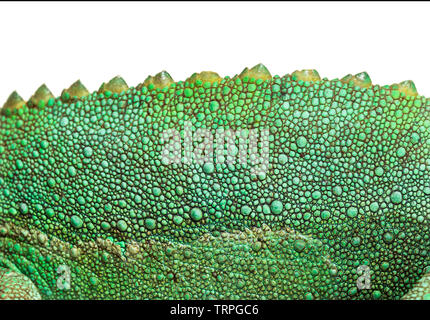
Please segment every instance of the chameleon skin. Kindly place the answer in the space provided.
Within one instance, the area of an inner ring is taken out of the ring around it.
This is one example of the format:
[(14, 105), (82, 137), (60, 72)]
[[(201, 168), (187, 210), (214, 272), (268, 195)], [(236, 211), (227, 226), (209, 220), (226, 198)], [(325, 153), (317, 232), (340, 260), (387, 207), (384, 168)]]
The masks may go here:
[[(316, 71), (308, 70), (281, 77), (271, 75), (264, 66), (258, 65), (232, 78), (222, 78), (212, 71), (195, 74), (185, 81), (174, 82), (166, 72), (147, 78), (143, 84), (130, 88), (119, 76), (103, 84), (98, 92), (89, 93), (79, 80), (57, 98), (43, 85), (26, 104), (15, 92), (3, 108), (0, 124), (0, 298), (37, 298), (39, 293), (43, 299), (396, 299), (403, 298), (428, 299), (429, 233), (430, 194), (430, 101), (416, 94), (412, 81), (385, 87), (373, 86), (365, 73), (338, 80), (321, 79)], [(264, 174), (252, 174), (247, 165), (219, 163), (212, 165), (161, 163), (162, 132), (170, 128), (182, 130), (185, 121), (190, 121), (194, 128), (209, 128), (214, 134), (217, 128), (237, 129), (270, 128), (268, 171)], [(357, 290), (358, 266), (370, 267), (371, 289)], [(60, 265), (70, 267), (71, 281), (69, 288), (58, 286)], [(1, 277), (14, 272), (10, 278)]]

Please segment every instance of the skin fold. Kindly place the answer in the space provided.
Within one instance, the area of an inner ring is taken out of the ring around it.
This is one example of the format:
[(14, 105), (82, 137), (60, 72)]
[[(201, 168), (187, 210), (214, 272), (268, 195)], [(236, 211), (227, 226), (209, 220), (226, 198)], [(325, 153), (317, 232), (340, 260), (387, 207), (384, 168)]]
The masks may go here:
[[(165, 70), (132, 88), (119, 76), (102, 85), (98, 91), (90, 93), (79, 80), (56, 98), (44, 84), (25, 102), (15, 91), (5, 103), (0, 113), (0, 299), (402, 299), (430, 299), (430, 101), (417, 93), (412, 81), (386, 86), (373, 85), (366, 72), (334, 80), (322, 79), (315, 70), (302, 70), (281, 77), (272, 75), (260, 64), (233, 77), (221, 77), (215, 72), (194, 73), (187, 80), (175, 82)], [(214, 139), (218, 130), (240, 132), (233, 141), (251, 142), (253, 132), (268, 132), (267, 145), (259, 138), (244, 163), (237, 159), (241, 149), (225, 149), (226, 143)], [(188, 140), (193, 151), (212, 145), (214, 150), (201, 149), (210, 155), (202, 164), (185, 146)], [(181, 156), (180, 162), (170, 163), (162, 156), (167, 144)], [(199, 129), (205, 129), (212, 137), (198, 135)], [(176, 136), (166, 137), (166, 132), (178, 132)], [(191, 141), (186, 132), (187, 125), (192, 132)], [(181, 157), (190, 153), (188, 161)]]

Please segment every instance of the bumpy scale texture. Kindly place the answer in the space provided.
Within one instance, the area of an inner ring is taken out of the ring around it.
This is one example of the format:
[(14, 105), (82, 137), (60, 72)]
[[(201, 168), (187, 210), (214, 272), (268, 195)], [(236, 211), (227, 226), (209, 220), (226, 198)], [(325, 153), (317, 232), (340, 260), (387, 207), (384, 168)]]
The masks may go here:
[[(78, 81), (56, 98), (43, 85), (26, 104), (15, 92), (3, 107), (0, 120), (0, 298), (85, 299), (397, 299), (402, 298), (429, 299), (430, 238), (429, 233), (430, 201), (430, 101), (415, 92), (411, 81), (392, 86), (372, 86), (366, 73), (337, 80), (320, 79), (316, 72), (307, 70), (282, 77), (271, 76), (262, 64), (237, 76), (221, 78), (213, 72), (196, 73), (186, 81), (174, 82), (166, 72), (149, 78), (141, 85), (131, 88), (118, 76), (91, 95)], [(161, 133), (171, 128), (183, 131), (185, 121), (192, 122), (192, 129), (207, 128), (215, 135), (216, 129), (269, 129), (269, 166), (265, 172), (253, 173), (249, 164), (233, 163), (196, 164), (165, 164), (160, 157), (165, 143)], [(358, 288), (360, 265), (369, 269), (370, 288)]]

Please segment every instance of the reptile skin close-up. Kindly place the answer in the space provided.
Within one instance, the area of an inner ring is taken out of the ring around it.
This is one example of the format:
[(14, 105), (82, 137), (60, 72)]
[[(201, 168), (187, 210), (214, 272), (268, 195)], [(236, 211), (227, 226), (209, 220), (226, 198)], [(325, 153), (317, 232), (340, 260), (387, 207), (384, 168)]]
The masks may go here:
[[(14, 91), (2, 107), (0, 117), (0, 299), (430, 299), (430, 100), (418, 94), (412, 80), (390, 85), (373, 85), (367, 72), (331, 80), (323, 78), (314, 70), (301, 70), (282, 76), (272, 76), (266, 67), (259, 64), (235, 76), (222, 78), (215, 72), (194, 73), (187, 80), (175, 82), (165, 70), (132, 88), (119, 76), (103, 84), (91, 94), (79, 80), (56, 97), (44, 84), (26, 101)], [(226, 141), (213, 138), (219, 132), (240, 132)], [(244, 154), (236, 146), (240, 140), (254, 146)], [(166, 157), (166, 145), (182, 159)], [(199, 154), (207, 156), (203, 162), (195, 161)], [(238, 161), (240, 155), (246, 155), (246, 161)], [(183, 156), (188, 152), (191, 157), (185, 162)], [(261, 136), (266, 131), (267, 141)]]

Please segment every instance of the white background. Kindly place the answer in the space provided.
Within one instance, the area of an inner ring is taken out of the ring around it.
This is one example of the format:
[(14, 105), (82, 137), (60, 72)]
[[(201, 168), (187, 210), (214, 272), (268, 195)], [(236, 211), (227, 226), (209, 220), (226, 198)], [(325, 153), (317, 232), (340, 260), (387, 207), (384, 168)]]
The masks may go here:
[(409, 79), (414, 81), (420, 94), (430, 96), (430, 3), (383, 2), (379, 3), (288, 3), (284, 2), (190, 3), (157, 2), (151, 3), (122, 2), (66, 3), (0, 3), (0, 107), (15, 88), (26, 100), (44, 82), (55, 95), (60, 95), (61, 90), (79, 78), (90, 91), (98, 90), (100, 83), (120, 74), (130, 86), (137, 85), (147, 77), (165, 69), (177, 80), (183, 80), (194, 72), (209, 70), (218, 72), (221, 76), (238, 74), (246, 66), (250, 67), (262, 61), (273, 74), (283, 75), (304, 68), (316, 68), (322, 77), (339, 78), (348, 73), (368, 72), (374, 84), (390, 84)]

